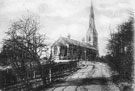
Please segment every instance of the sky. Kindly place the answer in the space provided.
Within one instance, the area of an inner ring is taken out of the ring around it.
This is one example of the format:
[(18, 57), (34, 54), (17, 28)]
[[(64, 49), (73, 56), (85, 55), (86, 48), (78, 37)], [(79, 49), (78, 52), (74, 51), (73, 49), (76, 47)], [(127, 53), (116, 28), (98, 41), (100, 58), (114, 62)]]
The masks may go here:
[[(71, 35), (71, 39), (73, 39), (81, 41), (83, 37), (85, 37), (89, 24), (89, 18), (90, 10), (91, 0), (0, 0), (0, 44), (4, 38), (6, 38), (5, 32), (8, 31), (9, 28), (12, 23), (13, 22), (21, 17), (29, 14), (30, 13), (39, 16), (40, 26), (40, 30), (38, 31), (42, 34), (46, 34), (48, 36), (48, 40), (52, 42), (52, 43), (56, 40), (61, 36), (65, 37), (69, 34)], [(134, 0), (93, 0), (93, 1), (95, 20), (96, 29), (98, 33), (98, 37), (99, 53), (101, 55), (105, 55), (107, 52), (106, 46), (108, 42), (108, 40), (110, 36), (109, 35), (112, 31), (116, 31), (116, 27), (120, 24), (125, 21), (129, 18), (129, 11), (135, 10), (133, 8)]]

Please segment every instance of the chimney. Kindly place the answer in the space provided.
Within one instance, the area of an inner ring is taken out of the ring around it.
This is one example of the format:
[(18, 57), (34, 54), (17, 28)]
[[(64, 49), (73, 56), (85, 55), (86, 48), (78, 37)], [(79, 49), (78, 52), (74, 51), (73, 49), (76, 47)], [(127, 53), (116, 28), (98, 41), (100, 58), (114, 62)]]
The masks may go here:
[(67, 37), (68, 38), (69, 38), (70, 40), (71, 36), (69, 33)]
[(85, 42), (85, 38), (83, 36), (82, 41), (83, 42)]

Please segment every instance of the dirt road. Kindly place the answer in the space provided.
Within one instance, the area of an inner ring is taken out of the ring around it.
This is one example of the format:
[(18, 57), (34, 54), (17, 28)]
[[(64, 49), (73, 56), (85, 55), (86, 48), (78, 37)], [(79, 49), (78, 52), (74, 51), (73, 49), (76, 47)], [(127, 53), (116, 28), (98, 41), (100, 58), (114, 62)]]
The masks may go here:
[[(95, 64), (97, 65), (93, 64), (95, 65), (91, 64), (88, 64), (86, 65), (76, 72), (67, 77), (66, 77), (65, 81), (60, 82), (56, 84), (49, 88), (42, 90), (43, 91), (120, 91), (118, 87), (110, 81), (108, 80), (109, 76), (110, 73), (106, 73), (110, 71), (107, 70), (107, 68), (102, 67), (101, 64)], [(107, 79), (105, 78), (107, 75)]]

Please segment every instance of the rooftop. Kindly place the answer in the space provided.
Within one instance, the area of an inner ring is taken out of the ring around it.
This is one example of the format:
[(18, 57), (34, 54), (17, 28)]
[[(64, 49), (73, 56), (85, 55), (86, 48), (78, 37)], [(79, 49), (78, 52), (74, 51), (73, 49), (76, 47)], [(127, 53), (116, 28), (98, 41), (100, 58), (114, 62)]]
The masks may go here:
[(97, 50), (95, 47), (88, 43), (84, 42), (82, 42), (68, 38), (64, 37), (60, 37), (58, 40), (53, 43), (52, 47), (55, 46), (67, 46), (67, 44), (72, 45), (78, 46), (90, 49)]

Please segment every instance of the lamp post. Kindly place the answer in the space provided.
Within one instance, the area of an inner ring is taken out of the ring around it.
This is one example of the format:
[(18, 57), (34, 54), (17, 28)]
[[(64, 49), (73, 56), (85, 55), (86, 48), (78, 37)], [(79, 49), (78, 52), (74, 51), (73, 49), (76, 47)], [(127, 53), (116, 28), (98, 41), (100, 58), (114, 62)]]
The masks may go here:
[(85, 52), (85, 65), (86, 63), (86, 59), (87, 61), (86, 56), (86, 48), (84, 52)]
[(67, 59), (69, 59), (69, 46), (70, 45), (66, 44), (67, 48)]

